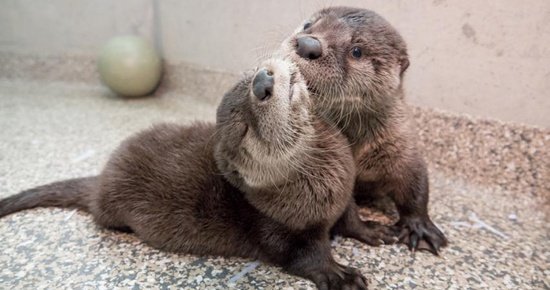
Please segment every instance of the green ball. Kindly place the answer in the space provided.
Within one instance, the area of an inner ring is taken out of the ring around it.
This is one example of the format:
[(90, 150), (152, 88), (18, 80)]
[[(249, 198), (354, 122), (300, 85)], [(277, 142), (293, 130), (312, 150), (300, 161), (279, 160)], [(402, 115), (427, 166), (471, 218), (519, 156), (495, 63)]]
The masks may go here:
[(113, 91), (121, 96), (134, 97), (143, 96), (152, 92), (157, 86), (160, 80), (161, 74), (161, 60), (153, 45), (143, 38), (134, 36), (122, 36), (111, 39), (103, 48), (99, 56), (99, 72), (102, 82)]

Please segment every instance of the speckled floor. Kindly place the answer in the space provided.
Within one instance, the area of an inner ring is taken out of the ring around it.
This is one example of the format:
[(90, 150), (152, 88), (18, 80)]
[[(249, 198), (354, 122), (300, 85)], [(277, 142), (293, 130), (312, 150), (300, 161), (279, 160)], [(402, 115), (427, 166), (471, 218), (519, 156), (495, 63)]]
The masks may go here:
[[(341, 263), (357, 267), (369, 278), (372, 289), (550, 289), (550, 227), (548, 214), (550, 150), (550, 132), (546, 130), (450, 115), (432, 110), (414, 108), (415, 116), (430, 167), (431, 196), (430, 211), (433, 219), (448, 236), (451, 244), (439, 258), (423, 252), (414, 254), (402, 246), (369, 247), (348, 239), (337, 239), (333, 244), (334, 254)], [(230, 287), (237, 289), (315, 289), (312, 283), (284, 273), (275, 267), (235, 258), (199, 257), (160, 252), (142, 243), (132, 235), (113, 232), (96, 227), (87, 213), (56, 209), (35, 209), (0, 219), (0, 289), (224, 289)], [(11, 195), (23, 189), (66, 178), (97, 174), (113, 149), (127, 136), (156, 122), (163, 121), (188, 122), (195, 119), (214, 120), (215, 97), (196, 98), (202, 93), (186, 94), (185, 90), (166, 90), (154, 98), (131, 100), (114, 98), (94, 82), (34, 81), (0, 74), (0, 197)]]

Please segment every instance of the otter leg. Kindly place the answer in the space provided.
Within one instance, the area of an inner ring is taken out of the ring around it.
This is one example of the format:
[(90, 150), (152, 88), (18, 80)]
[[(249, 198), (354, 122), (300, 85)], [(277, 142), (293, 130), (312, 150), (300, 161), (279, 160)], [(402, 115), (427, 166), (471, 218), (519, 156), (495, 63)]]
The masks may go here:
[(407, 244), (411, 251), (420, 250), (427, 250), (438, 256), (440, 248), (446, 246), (448, 242), (444, 235), (434, 224), (429, 217), (427, 208), (429, 199), (429, 188), (428, 175), (425, 163), (420, 157), (413, 162), (414, 166), (408, 166), (405, 174), (400, 174), (401, 178), (395, 178), (395, 186), (391, 192), (391, 196), (397, 207), (400, 217), (399, 221), (395, 224), (399, 233), (400, 242)]
[(353, 238), (369, 245), (378, 246), (382, 244), (392, 244), (397, 243), (398, 239), (394, 230), (393, 227), (384, 225), (380, 223), (371, 221), (362, 221), (359, 217), (358, 206), (352, 201), (346, 210), (331, 230), (331, 235), (339, 235), (345, 237)]
[(319, 289), (324, 290), (353, 289), (367, 289), (367, 282), (363, 275), (356, 269), (338, 264), (334, 259), (331, 253), (330, 243), (328, 237), (328, 233), (325, 233), (320, 236), (310, 235), (310, 232), (292, 239), (290, 246), (283, 256), (290, 259), (282, 263), (284, 268), (288, 273), (306, 278), (314, 282)]
[[(118, 203), (114, 199), (113, 201), (109, 200), (110, 195), (102, 194), (97, 194), (95, 192), (90, 201), (89, 210), (92, 215), (94, 219), (95, 223), (107, 229), (117, 231), (128, 233), (132, 233), (133, 231), (130, 226), (126, 224), (120, 216), (121, 210), (117, 208)], [(98, 198), (100, 196), (103, 198)]]

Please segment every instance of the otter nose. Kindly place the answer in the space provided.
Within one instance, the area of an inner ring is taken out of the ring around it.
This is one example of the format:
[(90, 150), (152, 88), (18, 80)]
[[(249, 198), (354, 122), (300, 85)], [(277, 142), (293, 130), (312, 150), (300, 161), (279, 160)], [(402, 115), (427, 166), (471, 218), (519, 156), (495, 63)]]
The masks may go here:
[(297, 54), (303, 58), (313, 60), (321, 57), (322, 53), (322, 47), (320, 42), (318, 39), (308, 36), (304, 36), (297, 39)]
[(260, 100), (264, 100), (268, 98), (272, 95), (273, 91), (274, 83), (274, 78), (272, 73), (265, 69), (258, 72), (254, 78), (252, 86), (253, 88), (253, 94)]

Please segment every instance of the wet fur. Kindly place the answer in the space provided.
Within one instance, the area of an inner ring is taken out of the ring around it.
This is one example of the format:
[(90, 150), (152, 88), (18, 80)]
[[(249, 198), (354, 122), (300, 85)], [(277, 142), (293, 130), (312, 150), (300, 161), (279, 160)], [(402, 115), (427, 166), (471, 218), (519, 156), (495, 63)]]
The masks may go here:
[[(347, 141), (336, 128), (330, 127), (310, 112), (305, 83), (291, 72), (288, 63), (267, 62), (266, 67), (274, 72), (276, 77), (275, 96), (261, 103), (250, 92), (252, 76), (247, 76), (224, 96), (217, 113), (217, 124), (197, 123), (191, 125), (161, 124), (130, 137), (115, 151), (99, 176), (58, 182), (25, 191), (0, 201), (0, 217), (28, 208), (50, 206), (79, 208), (91, 213), (96, 223), (107, 228), (130, 231), (155, 248), (168, 251), (200, 255), (236, 256), (261, 260), (281, 266), (290, 273), (313, 280), (320, 289), (366, 289), (366, 281), (357, 270), (337, 264), (332, 257), (329, 242), (329, 231), (351, 202), (355, 172), (353, 157)], [(294, 77), (294, 100), (290, 100), (289, 77)], [(279, 174), (268, 179), (263, 178), (266, 173)], [(278, 127), (269, 127), (278, 120)]]
[[(315, 108), (315, 112), (328, 123), (340, 128), (351, 144), (357, 168), (355, 198), (359, 204), (380, 194), (389, 194), (395, 203), (401, 217), (396, 226), (401, 240), (412, 249), (426, 249), (437, 255), (440, 247), (447, 245), (447, 240), (429, 218), (427, 207), (429, 198), (428, 175), (425, 163), (417, 148), (415, 134), (410, 121), (410, 111), (404, 99), (402, 81), (409, 64), (406, 45), (399, 33), (384, 19), (372, 11), (346, 7), (332, 7), (320, 11), (307, 20), (283, 43), (280, 53), (296, 63), (307, 82)], [(297, 37), (312, 36), (321, 42), (323, 52), (321, 57), (311, 60), (302, 58), (296, 53)], [(359, 228), (347, 226), (342, 221), (333, 232), (347, 236), (354, 236)], [(362, 56), (358, 59), (351, 55), (352, 47), (359, 47), (362, 51)], [(306, 23), (312, 24), (307, 29), (303, 28)], [(384, 227), (378, 226), (373, 231), (379, 230)]]

